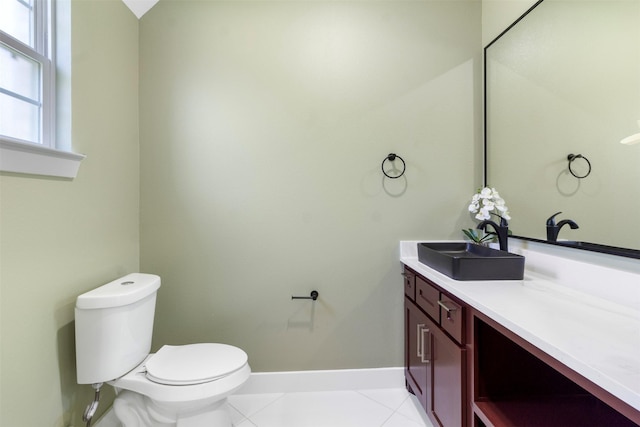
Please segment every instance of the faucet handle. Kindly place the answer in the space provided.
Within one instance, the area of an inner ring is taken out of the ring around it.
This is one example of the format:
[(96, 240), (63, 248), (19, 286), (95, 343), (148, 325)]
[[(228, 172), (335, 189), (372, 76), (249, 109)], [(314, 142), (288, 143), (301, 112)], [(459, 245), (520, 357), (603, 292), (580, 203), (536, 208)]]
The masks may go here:
[(555, 217), (563, 212), (561, 212), (561, 211), (554, 214), (547, 219), (546, 224), (548, 226), (554, 226), (556, 225), (555, 221)]
[(498, 224), (502, 227), (508, 227), (508, 223), (506, 219), (502, 216), (496, 213), (492, 212), (490, 212), (490, 214), (496, 216), (500, 219), (500, 224)]

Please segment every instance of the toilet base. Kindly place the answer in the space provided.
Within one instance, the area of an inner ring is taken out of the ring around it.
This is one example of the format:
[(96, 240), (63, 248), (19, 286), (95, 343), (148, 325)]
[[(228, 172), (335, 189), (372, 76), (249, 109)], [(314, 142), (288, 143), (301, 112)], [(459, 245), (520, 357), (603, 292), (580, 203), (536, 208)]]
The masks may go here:
[(226, 398), (218, 400), (198, 409), (194, 408), (185, 411), (181, 411), (174, 407), (164, 407), (160, 402), (155, 402), (147, 397), (131, 391), (123, 390), (117, 396), (113, 405), (116, 416), (124, 427), (232, 427), (231, 421)]

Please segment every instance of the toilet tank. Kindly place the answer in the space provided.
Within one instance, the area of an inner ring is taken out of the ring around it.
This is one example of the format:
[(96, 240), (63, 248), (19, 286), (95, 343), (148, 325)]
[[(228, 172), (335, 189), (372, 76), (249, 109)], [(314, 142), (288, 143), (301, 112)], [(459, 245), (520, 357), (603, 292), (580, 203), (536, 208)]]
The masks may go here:
[(76, 298), (75, 313), (77, 384), (90, 384), (106, 382), (121, 377), (142, 362), (149, 353), (151, 346), (156, 297), (161, 280), (159, 276), (140, 273), (132, 273), (81, 295)]

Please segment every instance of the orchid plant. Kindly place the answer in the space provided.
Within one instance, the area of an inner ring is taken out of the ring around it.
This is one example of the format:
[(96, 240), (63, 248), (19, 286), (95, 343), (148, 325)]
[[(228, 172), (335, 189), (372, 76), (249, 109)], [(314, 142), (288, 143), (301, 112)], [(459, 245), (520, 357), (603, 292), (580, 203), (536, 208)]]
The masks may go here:
[(492, 213), (506, 220), (510, 220), (509, 212), (504, 200), (495, 188), (486, 187), (479, 190), (472, 198), (471, 203), (468, 208), (469, 212), (476, 214), (475, 218), (479, 220), (486, 220), (490, 219), (490, 214)]
[[(468, 207), (469, 212), (475, 215), (475, 219), (481, 220), (489, 220), (492, 214), (496, 215), (502, 219), (506, 220), (510, 220), (509, 212), (504, 200), (495, 188), (486, 187), (479, 190), (474, 194)], [(480, 233), (481, 230), (471, 229), (462, 230), (466, 237), (472, 241), (479, 244), (484, 244), (494, 240), (495, 234)]]

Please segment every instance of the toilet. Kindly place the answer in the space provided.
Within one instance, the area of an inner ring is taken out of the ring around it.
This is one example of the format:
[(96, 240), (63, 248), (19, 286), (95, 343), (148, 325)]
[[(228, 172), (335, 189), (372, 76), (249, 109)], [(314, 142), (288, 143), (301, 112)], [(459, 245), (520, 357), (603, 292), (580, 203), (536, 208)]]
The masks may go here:
[(77, 384), (91, 384), (97, 389), (106, 382), (115, 388), (117, 394), (113, 406), (116, 416), (124, 427), (232, 427), (226, 402), (228, 396), (240, 388), (248, 379), (251, 372), (246, 352), (236, 347), (218, 343), (201, 343), (177, 346), (165, 345), (154, 354), (150, 354), (156, 297), (161, 281), (158, 275), (132, 273), (79, 296), (76, 301), (75, 313)]

